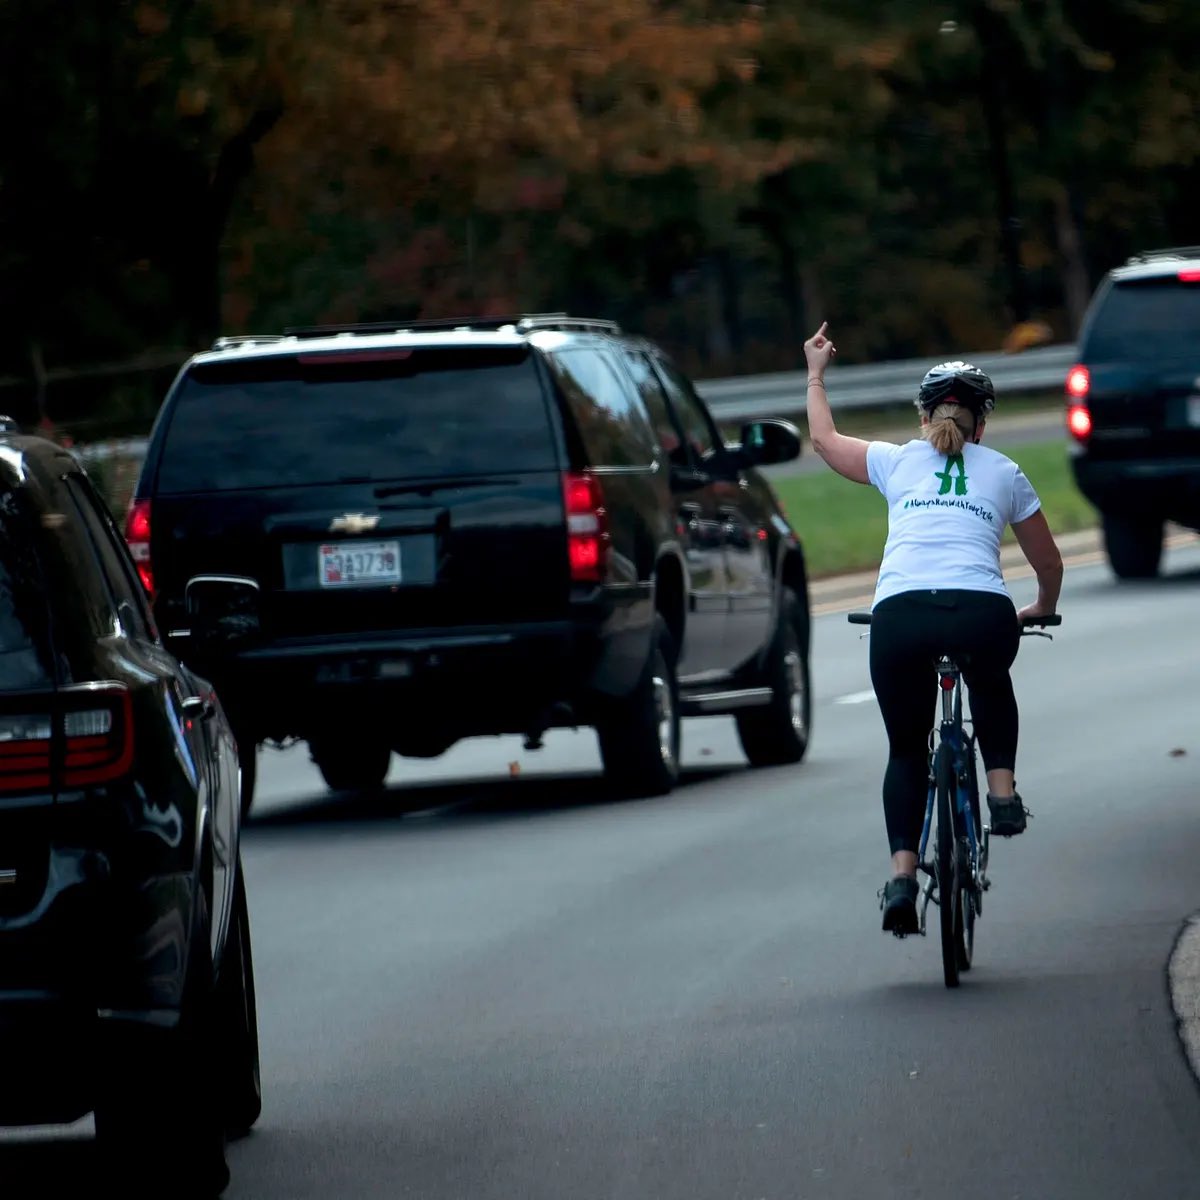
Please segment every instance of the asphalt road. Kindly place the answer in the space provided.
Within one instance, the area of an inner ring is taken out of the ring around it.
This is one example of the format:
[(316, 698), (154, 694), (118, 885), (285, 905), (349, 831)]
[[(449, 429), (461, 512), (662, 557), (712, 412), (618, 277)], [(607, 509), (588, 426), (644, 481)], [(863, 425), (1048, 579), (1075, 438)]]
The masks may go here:
[[(1200, 623), (1200, 547), (1172, 550), (1166, 580), (1117, 588), (1102, 565), (1070, 571), (1056, 641), (1026, 640), (1015, 670), (1025, 725), (1017, 780), (1034, 815), (1028, 835), (996, 847), (974, 969), (955, 993), (943, 988), (936, 937), (898, 942), (880, 933), (876, 894), (888, 868), (878, 791), (885, 745), (858, 630), (832, 614), (815, 623), (816, 739), (801, 767), (749, 773), (726, 719), (687, 727), (688, 781), (670, 799), (608, 803), (596, 785), (591, 737), (561, 734), (538, 756), (509, 740), (467, 743), (436, 764), (396, 763), (391, 794), (370, 804), (328, 799), (302, 751), (264, 752), (262, 800), (243, 844), (257, 960), (266, 1109), (257, 1132), (231, 1149), (232, 1197), (460, 1200), (1054, 1200), (1200, 1197), (1200, 1098), (1175, 1034), (1165, 966), (1184, 918), (1200, 905)], [(10, 1148), (6, 1164), (40, 1169), (52, 1195), (88, 1178), (90, 1146), (82, 1129), (69, 1139)]]

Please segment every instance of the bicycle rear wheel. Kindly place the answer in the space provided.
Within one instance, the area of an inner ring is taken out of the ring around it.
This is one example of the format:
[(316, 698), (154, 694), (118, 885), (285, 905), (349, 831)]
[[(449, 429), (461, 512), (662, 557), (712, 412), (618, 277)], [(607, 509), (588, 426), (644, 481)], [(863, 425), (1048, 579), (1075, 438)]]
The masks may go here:
[(969, 971), (972, 965), (976, 914), (974, 895), (969, 883), (963, 881), (969, 880), (969, 848), (965, 839), (958, 839), (958, 875), (959, 889), (955, 907), (954, 941), (957, 967), (960, 974)]
[[(960, 974), (970, 970), (973, 958), (975, 924), (979, 909), (979, 895), (971, 868), (970, 845), (965, 828), (957, 829), (959, 898), (957, 904), (955, 933), (957, 964)], [(967, 788), (977, 840), (983, 836), (980, 822), (980, 806), (973, 738), (966, 741)]]
[(952, 748), (944, 741), (938, 745), (935, 763), (936, 815), (935, 847), (942, 958), (945, 987), (957, 987), (959, 983), (959, 937), (961, 901), (962, 897), (959, 882), (959, 865), (953, 817), (956, 783)]

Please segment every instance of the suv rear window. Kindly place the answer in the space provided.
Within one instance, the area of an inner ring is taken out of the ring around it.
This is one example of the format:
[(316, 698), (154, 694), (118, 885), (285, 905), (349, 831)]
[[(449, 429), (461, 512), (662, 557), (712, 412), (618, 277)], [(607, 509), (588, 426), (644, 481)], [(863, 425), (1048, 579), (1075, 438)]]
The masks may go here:
[(11, 490), (0, 492), (0, 692), (49, 687), (53, 682), (51, 643), (45, 581), (33, 539), (34, 533), (19, 492)]
[(1200, 285), (1169, 278), (1114, 283), (1100, 304), (1086, 333), (1082, 353), (1087, 360), (1180, 358), (1200, 356)]
[(173, 494), (410, 478), (468, 476), (504, 472), (557, 469), (557, 451), (540, 377), (526, 347), (514, 349), (423, 349), (300, 354), (194, 367), (180, 383), (174, 397), (157, 482), (158, 493)]

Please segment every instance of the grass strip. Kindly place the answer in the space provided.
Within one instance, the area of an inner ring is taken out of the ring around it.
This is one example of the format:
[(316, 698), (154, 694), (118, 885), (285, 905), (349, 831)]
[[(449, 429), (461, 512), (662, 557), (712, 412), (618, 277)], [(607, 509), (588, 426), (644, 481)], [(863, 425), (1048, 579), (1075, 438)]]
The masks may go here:
[[(828, 469), (773, 481), (773, 487), (803, 543), (810, 579), (878, 567), (887, 533), (887, 510), (883, 498), (873, 487), (852, 483)], [(1058, 535), (1096, 526), (1097, 513), (1076, 488), (1063, 442), (1042, 442), (1006, 448), (1004, 452), (1021, 466), (1039, 496), (1052, 530)], [(1011, 529), (1005, 531), (1005, 542), (1014, 540)]]

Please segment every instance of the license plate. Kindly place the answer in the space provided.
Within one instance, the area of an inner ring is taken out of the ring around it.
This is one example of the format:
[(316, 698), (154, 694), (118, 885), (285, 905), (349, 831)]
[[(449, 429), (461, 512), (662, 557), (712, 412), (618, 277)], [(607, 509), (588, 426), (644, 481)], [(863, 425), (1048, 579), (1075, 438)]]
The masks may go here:
[(1194, 394), (1188, 397), (1187, 404), (1187, 416), (1188, 424), (1193, 427), (1200, 427), (1200, 394)]
[(321, 586), (330, 588), (375, 585), (395, 584), (401, 581), (400, 551), (398, 541), (333, 543), (320, 545), (318, 552), (318, 578)]

